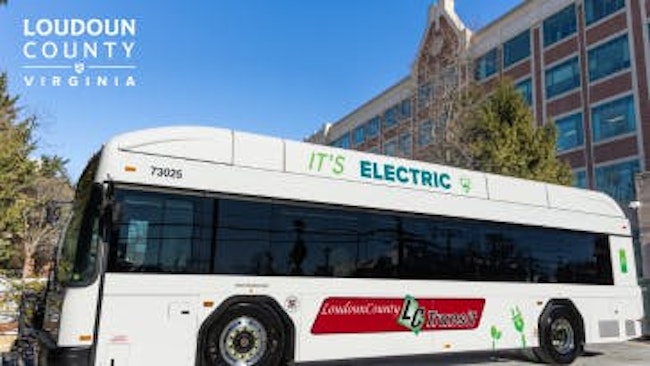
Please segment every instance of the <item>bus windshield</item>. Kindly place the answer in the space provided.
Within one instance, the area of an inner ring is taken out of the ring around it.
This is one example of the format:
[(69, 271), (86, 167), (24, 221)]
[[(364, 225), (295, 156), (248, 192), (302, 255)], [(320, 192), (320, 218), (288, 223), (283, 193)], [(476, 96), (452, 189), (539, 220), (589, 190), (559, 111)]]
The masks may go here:
[(99, 153), (91, 161), (79, 180), (72, 210), (72, 214), (61, 242), (57, 274), (57, 282), (69, 285), (83, 285), (91, 282), (96, 273), (99, 216), (99, 207), (101, 203), (101, 185), (92, 183), (97, 165)]

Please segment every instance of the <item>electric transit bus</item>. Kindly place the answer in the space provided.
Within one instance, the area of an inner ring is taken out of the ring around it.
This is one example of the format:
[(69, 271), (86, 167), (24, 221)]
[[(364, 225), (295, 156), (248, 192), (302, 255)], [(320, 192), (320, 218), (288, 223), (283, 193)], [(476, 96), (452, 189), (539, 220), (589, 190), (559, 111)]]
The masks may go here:
[(61, 240), (55, 273), (48, 287), (40, 344), (42, 362), (48, 365), (86, 366), (181, 365), (282, 365), (305, 362), (485, 350), (522, 349), (546, 363), (571, 363), (588, 343), (617, 342), (640, 336), (643, 312), (628, 221), (615, 201), (601, 193), (419, 162), (208, 127), (169, 127), (132, 132), (113, 138), (90, 160), (78, 183), (72, 217)]

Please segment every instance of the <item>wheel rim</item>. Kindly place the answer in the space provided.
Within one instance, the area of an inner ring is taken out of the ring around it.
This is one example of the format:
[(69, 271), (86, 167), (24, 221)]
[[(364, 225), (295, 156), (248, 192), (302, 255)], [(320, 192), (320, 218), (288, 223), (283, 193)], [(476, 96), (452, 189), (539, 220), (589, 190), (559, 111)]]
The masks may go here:
[(220, 335), (219, 346), (223, 358), (229, 365), (236, 366), (246, 366), (255, 365), (262, 357), (265, 354), (267, 346), (267, 335), (263, 325), (255, 319), (250, 317), (243, 316), (232, 320), (224, 329)]
[(575, 348), (575, 339), (574, 332), (573, 328), (571, 324), (566, 318), (560, 318), (553, 321), (551, 325), (551, 343), (556, 352), (560, 354), (565, 355), (571, 353)]

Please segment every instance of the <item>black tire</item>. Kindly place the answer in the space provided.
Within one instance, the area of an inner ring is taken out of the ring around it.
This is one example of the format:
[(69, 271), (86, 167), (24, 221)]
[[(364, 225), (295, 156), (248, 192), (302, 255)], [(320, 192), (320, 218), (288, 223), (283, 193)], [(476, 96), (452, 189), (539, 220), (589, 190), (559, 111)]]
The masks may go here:
[(535, 354), (542, 362), (550, 364), (569, 364), (582, 354), (584, 345), (584, 330), (582, 327), (582, 322), (575, 310), (565, 305), (551, 304), (543, 313), (540, 319), (539, 328), (540, 347), (533, 350)]
[(249, 366), (256, 365), (273, 366), (280, 365), (286, 337), (283, 331), (281, 320), (271, 307), (263, 303), (238, 303), (231, 306), (210, 326), (205, 334), (203, 353), (204, 365), (217, 366), (245, 365)]

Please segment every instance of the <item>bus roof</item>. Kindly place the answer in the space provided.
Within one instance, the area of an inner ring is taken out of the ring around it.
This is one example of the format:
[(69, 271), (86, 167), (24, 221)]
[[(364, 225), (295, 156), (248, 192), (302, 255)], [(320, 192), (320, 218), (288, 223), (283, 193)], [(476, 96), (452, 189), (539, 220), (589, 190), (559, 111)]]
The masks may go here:
[[(108, 179), (142, 184), (163, 185), (200, 190), (219, 190), (210, 188), (215, 182), (205, 182), (205, 177), (184, 175), (182, 182), (172, 179), (152, 181), (149, 173), (141, 171), (153, 168), (149, 165), (156, 159), (169, 158), (176, 165), (161, 167), (178, 169), (187, 166), (224, 166), (262, 172), (276, 172), (295, 176), (324, 178), (330, 181), (361, 183), (367, 185), (400, 188), (429, 193), (438, 196), (471, 198), (472, 202), (485, 201), (495, 201), (532, 207), (540, 207), (624, 219), (625, 215), (619, 205), (611, 197), (599, 192), (532, 181), (404, 159), (275, 138), (218, 128), (190, 126), (179, 126), (148, 129), (118, 135), (109, 141), (104, 148), (97, 179), (101, 181)], [(129, 164), (140, 170), (143, 175), (131, 174), (136, 169), (126, 169)], [(270, 193), (261, 195), (276, 196)]]

